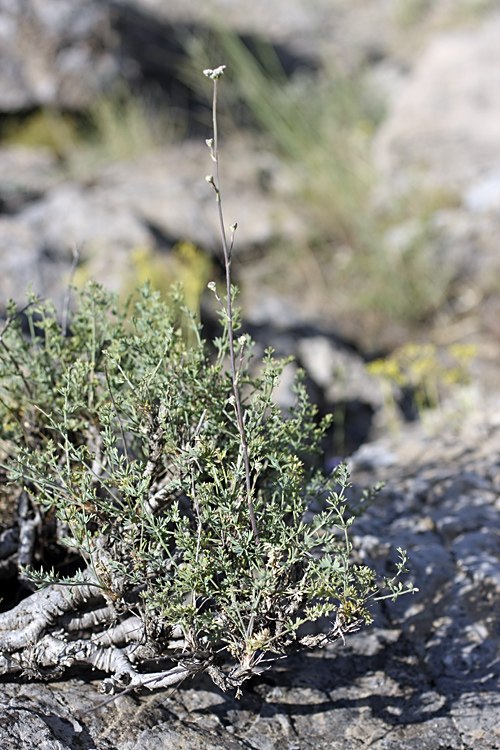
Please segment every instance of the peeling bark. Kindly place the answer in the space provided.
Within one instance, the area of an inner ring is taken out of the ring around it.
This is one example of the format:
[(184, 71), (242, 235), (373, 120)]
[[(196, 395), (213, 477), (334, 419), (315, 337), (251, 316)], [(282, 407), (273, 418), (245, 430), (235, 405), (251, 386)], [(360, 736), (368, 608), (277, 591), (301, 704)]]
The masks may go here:
[(100, 589), (90, 583), (68, 587), (55, 584), (35, 593), (16, 607), (0, 615), (0, 652), (15, 652), (33, 646), (48, 629), (53, 626), (61, 616), (94, 598), (101, 595)]
[[(127, 690), (145, 687), (151, 690), (176, 685), (187, 677), (203, 671), (207, 672), (215, 683), (224, 690), (239, 688), (244, 681), (267, 668), (264, 653), (252, 655), (247, 664), (223, 672), (214, 652), (197, 650), (189, 652), (186, 641), (179, 639), (180, 632), (172, 632), (170, 640), (166, 644), (155, 640), (140, 617), (126, 612), (120, 615), (114, 606), (97, 606), (105, 598), (102, 589), (92, 583), (92, 574), (87, 570), (88, 583), (71, 586), (55, 584), (36, 592), (13, 609), (0, 615), (0, 674), (21, 672), (33, 677), (52, 677), (75, 665), (87, 665), (110, 675), (101, 683), (101, 691), (111, 695)], [(343, 637), (347, 633), (358, 629), (359, 623), (344, 624), (338, 616), (330, 632), (281, 643), (275, 651), (281, 654), (289, 653), (299, 648), (321, 646)], [(174, 666), (158, 671), (148, 671), (147, 662), (157, 657), (175, 662)]]

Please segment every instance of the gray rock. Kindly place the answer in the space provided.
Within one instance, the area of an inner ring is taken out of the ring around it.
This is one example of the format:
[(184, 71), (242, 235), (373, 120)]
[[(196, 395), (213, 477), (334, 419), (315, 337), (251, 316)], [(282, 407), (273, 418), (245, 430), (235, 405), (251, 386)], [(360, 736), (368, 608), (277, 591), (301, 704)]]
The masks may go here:
[[(131, 161), (105, 166), (85, 181), (64, 180), (44, 152), (35, 152), (31, 160), (23, 150), (6, 150), (0, 153), (0, 198), (18, 208), (6, 220), (0, 256), (0, 295), (23, 299), (27, 281), (34, 281), (34, 290), (44, 296), (49, 292), (61, 299), (66, 284), (74, 245), (81, 247), (81, 261), (85, 263), (85, 274), (114, 289), (121, 288), (127, 275), (131, 273), (130, 252), (138, 248), (159, 250), (180, 240), (188, 240), (213, 253), (220, 253), (220, 232), (214, 191), (203, 178), (214, 168), (205, 143), (197, 141), (174, 145)], [(227, 144), (221, 166), (224, 211), (228, 224), (237, 223), (235, 247), (240, 257), (251, 248), (269, 243), (276, 234), (290, 239), (300, 234), (301, 223), (296, 211), (289, 205), (286, 191), (287, 179), (276, 159), (266, 152), (258, 152), (240, 138)], [(263, 170), (271, 177), (265, 191), (258, 183)], [(16, 252), (8, 253), (13, 240)], [(22, 166), (16, 176), (16, 165)], [(6, 168), (2, 175), (2, 162)]]
[(150, 750), (243, 750), (249, 746), (245, 743), (224, 732), (218, 732), (210, 731), (191, 722), (184, 724), (180, 723), (177, 727), (167, 724), (161, 724), (143, 731), (134, 745), (123, 745), (123, 750), (141, 750), (145, 749)]
[(318, 59), (318, 37), (326, 39), (327, 33), (324, 25), (333, 26), (334, 15), (331, 3), (327, 0), (319, 0), (312, 6), (304, 0), (279, 0), (271, 4), (263, 0), (258, 0), (254, 3), (230, 2), (226, 0), (212, 0), (201, 4), (194, 0), (185, 0), (180, 4), (166, 3), (161, 0), (115, 0), (113, 6), (118, 14), (128, 7), (162, 22), (174, 25), (192, 24), (207, 27), (216, 24), (222, 17), (227, 26), (240, 34), (256, 34), (278, 44), (285, 45), (298, 54)]
[[(148, 69), (163, 83), (179, 75), (175, 68), (183, 54), (178, 30), (211, 28), (222, 21), (238, 34), (260, 36), (278, 47), (285, 66), (309, 69), (321, 63), (324, 54), (335, 56), (344, 67), (354, 69), (373, 59), (388, 60), (386, 67), (395, 71), (401, 60), (390, 60), (395, 56), (406, 58), (412, 45), (399, 44), (398, 38), (403, 32), (396, 22), (398, 2), (391, 0), (378, 7), (367, 1), (355, 6), (344, 1), (316, 0), (312, 4), (306, 0), (258, 0), (251, 4), (238, 1), (217, 0), (201, 3), (196, 0), (185, 0), (181, 3), (166, 3), (162, 0), (81, 0), (77, 3), (67, 0), (1, 0), (0, 7), (1, 72), (0, 77), (0, 110), (17, 111), (31, 107), (53, 105), (74, 108), (86, 107), (96, 95), (112, 87), (121, 75), (131, 82), (140, 83)], [(439, 0), (435, 6), (447, 5), (447, 0)]]
[[(118, 164), (105, 169), (95, 182), (100, 201), (110, 200), (110, 196), (143, 221), (152, 225), (170, 239), (188, 239), (211, 251), (220, 248), (220, 231), (213, 189), (205, 182), (205, 177), (214, 171), (208, 148), (200, 139), (168, 147), (128, 164)], [(253, 143), (240, 136), (225, 142), (220, 158), (221, 186), (225, 218), (228, 225), (238, 223), (235, 246), (242, 253), (249, 247), (265, 245), (276, 235), (291, 238), (301, 227), (294, 209), (288, 206), (286, 193), (290, 177), (277, 159), (268, 152), (256, 149)], [(264, 172), (268, 180), (265, 190), (259, 183)]]
[[(86, 725), (81, 723), (76, 717), (78, 712), (92, 706), (96, 696), (94, 687), (77, 681), (65, 683), (53, 690), (50, 686), (33, 684), (23, 685), (7, 684), (2, 686), (0, 701), (0, 745), (3, 750), (29, 750), (36, 747), (45, 750), (72, 750), (76, 748), (86, 750), (94, 747), (98, 750), (111, 747), (106, 741), (98, 741), (95, 745)], [(93, 728), (97, 725), (94, 717), (90, 714), (85, 723)]]
[[(76, 246), (81, 248), (81, 261), (88, 264), (87, 269), (89, 277), (97, 279), (113, 290), (121, 287), (127, 268), (127, 253), (135, 247), (152, 245), (151, 236), (147, 229), (119, 199), (111, 193), (106, 196), (93, 189), (88, 190), (75, 183), (67, 183), (52, 190), (44, 198), (21, 211), (12, 221), (32, 232), (38, 247), (42, 246), (47, 252), (43, 258), (44, 276), (34, 290), (43, 296), (47, 295), (47, 287), (43, 282), (50, 278), (57, 290), (56, 299), (61, 299), (70, 268), (72, 248)], [(57, 273), (63, 262), (66, 278)], [(19, 287), (19, 295), (23, 287)]]
[(314, 336), (302, 339), (298, 342), (297, 351), (299, 360), (315, 383), (324, 390), (327, 401), (332, 403), (355, 400), (360, 400), (376, 409), (382, 408), (384, 401), (378, 380), (368, 374), (365, 364), (360, 356), (353, 352), (349, 352), (345, 347), (337, 346), (325, 336)]
[(461, 330), (460, 340), (471, 333), (493, 331), (497, 326), (499, 313), (495, 294), (500, 273), (497, 236), (500, 230), (499, 192), (500, 148), (500, 51), (497, 41), (500, 31), (500, 17), (497, 7), (485, 20), (435, 36), (414, 64), (405, 82), (390, 100), (388, 114), (374, 138), (373, 153), (380, 177), (376, 193), (383, 206), (391, 206), (404, 195), (415, 206), (421, 200), (425, 206), (412, 219), (392, 228), (385, 237), (387, 250), (400, 260), (413, 245), (420, 253), (429, 278), (428, 288), (434, 291), (439, 306), (445, 298), (450, 299), (449, 324)]
[(16, 111), (39, 106), (55, 106), (77, 108), (88, 105), (99, 91), (103, 90), (117, 74), (117, 67), (110, 51), (110, 35), (109, 12), (107, 5), (90, 0), (79, 0), (78, 4), (71, 0), (1, 0), (0, 8), (0, 110), (6, 112)]
[(58, 184), (63, 178), (55, 154), (48, 149), (40, 148), (30, 148), (14, 146), (2, 146), (0, 150), (0, 205), (2, 213), (15, 214), (27, 203), (40, 198), (51, 188)]
[(370, 443), (365, 443), (354, 453), (350, 457), (349, 462), (350, 466), (354, 469), (372, 470), (373, 469), (384, 469), (394, 465), (397, 460), (395, 454), (384, 446)]
[(500, 213), (500, 170), (493, 170), (487, 173), (480, 179), (471, 185), (465, 192), (463, 197), (464, 207), (471, 212), (491, 212)]
[(112, 87), (122, 76), (130, 82), (141, 84), (146, 70), (153, 71), (162, 84), (180, 75), (175, 69), (178, 56), (184, 54), (179, 43), (179, 28), (209, 28), (222, 20), (239, 34), (258, 34), (283, 48), (289, 58), (294, 56), (305, 65), (319, 59), (318, 41), (328, 41), (328, 31), (334, 28), (335, 15), (328, 0), (319, 0), (313, 7), (304, 0), (292, 0), (270, 4), (262, 0), (250, 5), (237, 2), (229, 4), (223, 0), (201, 3), (191, 0), (177, 4), (154, 0), (113, 0), (107, 3), (95, 0), (16, 0), (0, 0), (0, 111), (11, 112), (41, 106), (53, 106), (76, 109), (88, 106), (96, 96)]
[(40, 270), (38, 260), (40, 252), (40, 248), (36, 234), (28, 227), (24, 226), (11, 218), (0, 216), (0, 303), (3, 307), (8, 299), (14, 299), (19, 302), (25, 299), (25, 293), (29, 283), (33, 283), (35, 288), (40, 286)]
[(500, 50), (497, 42), (500, 31), (500, 16), (490, 16), (482, 26), (446, 34), (435, 39), (416, 65), (401, 95), (393, 104), (392, 110), (376, 137), (375, 154), (379, 167), (395, 187), (410, 187), (418, 177), (425, 177), (434, 184), (460, 188), (487, 172), (496, 169), (500, 147), (500, 131), (498, 127), (500, 116)]

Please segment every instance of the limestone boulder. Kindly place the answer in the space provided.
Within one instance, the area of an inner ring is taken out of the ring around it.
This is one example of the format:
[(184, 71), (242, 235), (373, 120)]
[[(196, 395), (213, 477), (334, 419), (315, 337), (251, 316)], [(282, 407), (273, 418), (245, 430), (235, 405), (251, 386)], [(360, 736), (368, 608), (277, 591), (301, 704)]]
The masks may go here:
[(96, 94), (107, 86), (117, 74), (117, 67), (111, 51), (109, 13), (107, 5), (90, 0), (80, 0), (76, 3), (71, 0), (0, 0), (0, 111), (11, 112), (42, 106), (54, 106), (75, 109), (88, 105)]
[[(49, 289), (60, 298), (66, 285), (74, 247), (80, 248), (80, 263), (85, 265), (85, 274), (114, 289), (119, 289), (130, 265), (131, 252), (139, 248), (166, 253), (179, 241), (190, 241), (217, 258), (221, 253), (220, 229), (214, 191), (204, 178), (214, 170), (209, 151), (202, 139), (164, 147), (132, 160), (105, 165), (84, 179), (63, 175), (46, 152), (7, 148), (0, 150), (0, 198), (8, 212), (3, 221), (0, 258), (0, 301), (10, 296), (19, 301), (24, 298), (26, 284), (32, 280), (36, 293), (46, 296)], [(290, 178), (286, 169), (273, 154), (255, 148), (252, 142), (239, 137), (225, 143), (221, 164), (221, 185), (226, 226), (236, 223), (235, 248), (240, 261), (249, 252), (270, 244), (276, 236), (292, 241), (304, 234), (305, 228), (298, 209), (290, 195)]]
[[(420, 243), (422, 252), (434, 270), (428, 283), (440, 282), (448, 297), (448, 308), (443, 312), (441, 323), (449, 327), (450, 335), (488, 337), (498, 326), (498, 290), (500, 286), (500, 257), (498, 251), (498, 239), (500, 232), (500, 46), (500, 16), (497, 9), (484, 19), (435, 35), (413, 64), (409, 74), (390, 103), (387, 115), (373, 141), (373, 154), (379, 175), (376, 197), (387, 208), (406, 196), (409, 214), (413, 211), (414, 220), (391, 228), (386, 237), (386, 246), (400, 257), (412, 252), (413, 235), (406, 230), (417, 225), (422, 233)], [(395, 236), (408, 239), (394, 248)]]
[[(393, 102), (391, 109), (375, 140), (374, 151), (376, 162), (386, 180), (396, 189), (408, 189), (419, 179), (425, 179), (444, 188), (453, 189), (467, 196), (467, 205), (477, 207), (490, 206), (492, 198), (480, 198), (485, 189), (489, 195), (496, 194), (492, 174), (500, 168), (500, 49), (498, 43), (500, 32), (500, 14), (490, 16), (483, 24), (437, 35), (418, 60), (399, 95)], [(483, 180), (488, 180), (480, 192), (479, 187)]]

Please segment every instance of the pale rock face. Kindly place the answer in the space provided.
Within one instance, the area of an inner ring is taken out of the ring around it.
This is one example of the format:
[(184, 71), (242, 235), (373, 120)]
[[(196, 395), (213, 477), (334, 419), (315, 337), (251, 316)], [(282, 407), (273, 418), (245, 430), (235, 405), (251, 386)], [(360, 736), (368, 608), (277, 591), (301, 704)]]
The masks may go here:
[[(8, 242), (4, 239), (0, 256), (0, 305), (9, 295), (19, 301), (24, 298), (25, 282), (16, 287), (8, 278), (34, 282), (36, 293), (46, 296), (52, 261), (66, 263), (69, 272), (73, 246), (81, 246), (81, 260), (85, 262), (88, 274), (111, 288), (119, 289), (130, 252), (138, 248), (156, 249), (158, 234), (168, 242), (189, 241), (216, 255), (220, 252), (220, 233), (214, 192), (203, 177), (213, 168), (208, 149), (202, 141), (191, 141), (164, 147), (136, 159), (110, 164), (95, 171), (91, 180), (64, 179), (55, 162), (45, 150), (6, 147), (0, 150), (0, 199), (9, 213), (8, 224), (17, 227), (24, 248), (45, 270), (43, 274), (30, 273), (20, 254), (8, 255)], [(240, 256), (253, 247), (265, 246), (277, 234), (291, 239), (299, 235), (302, 224), (286, 194), (288, 179), (273, 154), (255, 150), (252, 143), (239, 138), (234, 142), (226, 142), (222, 179), (227, 200), (222, 200), (228, 225), (237, 222), (235, 245)], [(54, 271), (51, 287), (64, 284), (58, 267)], [(269, 177), (266, 191), (258, 186), (262, 171)], [(11, 272), (19, 266), (19, 274)]]
[(278, 44), (286, 45), (297, 54), (316, 61), (318, 34), (326, 38), (325, 28), (331, 28), (334, 16), (329, 0), (319, 0), (312, 9), (305, 0), (290, 0), (271, 4), (262, 0), (249, 4), (219, 0), (203, 3), (187, 0), (181, 3), (171, 3), (160, 0), (117, 0), (111, 3), (92, 0), (0, 0), (0, 111), (11, 112), (42, 106), (53, 106), (76, 109), (88, 106), (96, 96), (113, 86), (126, 66), (135, 64), (120, 48), (122, 32), (132, 38), (136, 35), (143, 53), (154, 38), (160, 45), (155, 55), (164, 53), (164, 58), (154, 61), (165, 76), (171, 74), (167, 47), (173, 39), (162, 39), (162, 35), (175, 35), (175, 25), (193, 25), (207, 27), (222, 17), (231, 28), (242, 34), (260, 34)]
[(374, 147), (375, 159), (383, 175), (398, 185), (410, 186), (413, 179), (422, 178), (444, 186), (461, 188), (472, 179), (478, 179), (487, 171), (500, 168), (500, 29), (500, 16), (492, 16), (482, 26), (443, 34), (435, 39), (417, 63), (406, 85), (392, 106), (392, 110), (377, 136)]
[(112, 53), (112, 38), (110, 34), (109, 13), (105, 4), (96, 3), (91, 0), (81, 0), (77, 3), (66, 0), (1, 0), (0, 5), (0, 111), (9, 112), (41, 106), (60, 106), (73, 109), (88, 106), (97, 93), (108, 85), (116, 75), (117, 69)]
[[(387, 116), (374, 139), (373, 154), (379, 177), (375, 200), (388, 207), (404, 195), (412, 206), (424, 197), (429, 206), (416, 218), (419, 224), (430, 229), (426, 245), (430, 257), (438, 260), (435, 267), (456, 285), (453, 313), (470, 315), (464, 330), (495, 330), (498, 326), (498, 313), (493, 304), (500, 275), (498, 240), (500, 229), (500, 47), (500, 16), (498, 9), (485, 20), (436, 35), (416, 61), (406, 81), (391, 100)], [(408, 234), (408, 221), (392, 228), (386, 237), (387, 245), (401, 232)]]
[(305, 369), (318, 386), (324, 389), (326, 400), (332, 403), (360, 400), (369, 405), (375, 410), (379, 409), (383, 406), (384, 400), (379, 383), (374, 377), (368, 374), (365, 366), (359, 355), (347, 351), (344, 347), (336, 346), (327, 338), (322, 335), (302, 339), (298, 345), (298, 355)]
[[(24, 299), (24, 294), (28, 284), (32, 283), (36, 286), (40, 286), (40, 267), (38, 261), (38, 248), (36, 234), (27, 227), (21, 225), (9, 217), (0, 217), (0, 255), (2, 259), (2, 278), (1, 287), (3, 305), (9, 299), (14, 299), (21, 303)], [(20, 295), (20, 289), (24, 290)]]
[[(207, 0), (201, 3), (196, 0), (185, 0), (181, 3), (167, 3), (162, 0), (133, 0), (129, 5), (136, 10), (159, 20), (174, 24), (187, 24), (210, 25), (223, 19), (225, 24), (238, 33), (247, 34), (259, 34), (275, 43), (291, 46), (297, 53), (316, 58), (318, 36), (325, 36), (325, 24), (328, 30), (333, 26), (335, 16), (336, 6), (342, 5), (342, 0), (316, 0), (312, 2), (305, 0), (280, 0), (270, 3), (266, 0), (256, 0), (252, 3), (230, 0)], [(117, 2), (118, 11), (123, 3)]]

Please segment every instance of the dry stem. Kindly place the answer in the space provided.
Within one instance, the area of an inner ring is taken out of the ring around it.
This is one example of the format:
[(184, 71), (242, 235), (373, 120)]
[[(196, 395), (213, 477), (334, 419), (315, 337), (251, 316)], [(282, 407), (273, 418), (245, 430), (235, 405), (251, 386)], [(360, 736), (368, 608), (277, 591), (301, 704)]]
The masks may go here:
[(252, 498), (252, 492), (248, 449), (242, 412), (239, 388), (239, 381), (235, 358), (231, 280), (231, 258), (234, 236), (235, 224), (232, 232), (231, 245), (228, 247), (222, 208), (219, 173), (218, 142), (217, 113), (217, 91), (218, 81), (226, 66), (221, 66), (217, 69), (204, 71), (206, 75), (212, 79), (214, 84), (213, 91), (212, 119), (213, 123), (213, 140), (207, 142), (211, 150), (211, 155), (215, 165), (215, 176), (207, 179), (215, 190), (223, 251), (225, 268), (227, 303), (226, 309), (232, 381), (237, 424), (240, 437), (245, 469), (246, 496), (252, 530), (257, 544), (259, 540), (258, 532)]

